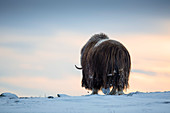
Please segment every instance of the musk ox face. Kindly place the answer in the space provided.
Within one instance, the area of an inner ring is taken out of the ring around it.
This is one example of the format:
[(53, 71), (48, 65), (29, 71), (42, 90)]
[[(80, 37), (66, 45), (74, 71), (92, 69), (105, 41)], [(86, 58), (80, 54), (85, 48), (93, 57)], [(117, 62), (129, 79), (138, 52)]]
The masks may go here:
[[(81, 51), (81, 68), (75, 67), (78, 69), (82, 69), (82, 76), (83, 74), (82, 81), (82, 87), (86, 87), (85, 88), (93, 91), (92, 94), (97, 94), (98, 90), (102, 89), (103, 93), (113, 95), (117, 93), (120, 94), (118, 95), (123, 94), (123, 90), (128, 88), (129, 84), (128, 83), (130, 71), (131, 63), (130, 56), (128, 51), (120, 42), (113, 40), (109, 39), (105, 34), (97, 34), (93, 36), (89, 39), (89, 40), (83, 47)], [(112, 88), (111, 92), (110, 88)]]

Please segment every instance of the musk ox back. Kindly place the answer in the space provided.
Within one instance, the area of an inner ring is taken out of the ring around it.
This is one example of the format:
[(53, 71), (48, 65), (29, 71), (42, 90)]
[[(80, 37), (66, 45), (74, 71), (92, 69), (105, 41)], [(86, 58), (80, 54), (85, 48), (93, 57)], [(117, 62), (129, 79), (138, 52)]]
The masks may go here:
[[(114, 40), (110, 40), (105, 34), (97, 34), (93, 36), (89, 39), (89, 40), (84, 46), (81, 51), (81, 68), (75, 67), (78, 69), (82, 69), (82, 76), (83, 74), (82, 81), (82, 87), (86, 87), (85, 88), (93, 91), (92, 94), (97, 94), (99, 89), (103, 89), (102, 91), (106, 94), (115, 95), (117, 92), (119, 95), (123, 94), (123, 90), (128, 88), (129, 84), (128, 83), (131, 65), (131, 62), (129, 53), (127, 49), (119, 42)], [(110, 93), (110, 88), (112, 88), (112, 89)]]

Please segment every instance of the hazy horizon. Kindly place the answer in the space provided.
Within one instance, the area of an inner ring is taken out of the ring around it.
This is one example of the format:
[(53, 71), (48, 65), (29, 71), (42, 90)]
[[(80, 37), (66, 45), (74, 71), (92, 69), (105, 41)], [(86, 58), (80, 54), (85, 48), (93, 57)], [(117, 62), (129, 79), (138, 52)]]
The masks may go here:
[(137, 91), (142, 91), (146, 92), (157, 91), (170, 91), (170, 37), (170, 1), (168, 0), (121, 0), (88, 0), (84, 1), (78, 0), (35, 0), (37, 1), (29, 0), (1, 0), (0, 3), (0, 69), (0, 93), (7, 92), (12, 92), (20, 96), (34, 96), (55, 95), (58, 93), (62, 93), (72, 95), (82, 95), (87, 94), (87, 90), (81, 87), (81, 72), (75, 69), (74, 65), (80, 65), (80, 51), (82, 47), (88, 40), (91, 36), (97, 33), (105, 33), (110, 39), (117, 40), (124, 44), (128, 50), (131, 56), (132, 66), (132, 71), (130, 75), (130, 87), (126, 92)]

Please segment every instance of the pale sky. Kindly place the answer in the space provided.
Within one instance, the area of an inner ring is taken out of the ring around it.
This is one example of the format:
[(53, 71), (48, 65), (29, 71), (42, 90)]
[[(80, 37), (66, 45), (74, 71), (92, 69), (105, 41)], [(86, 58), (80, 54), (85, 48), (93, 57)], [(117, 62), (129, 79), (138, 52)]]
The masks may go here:
[(143, 91), (147, 92), (154, 91), (161, 91), (170, 90), (170, 11), (170, 0), (85, 0), (14, 0), (0, 0), (0, 93), (7, 92), (12, 92), (20, 96), (38, 96), (51, 95), (56, 96), (57, 93), (62, 93), (72, 95), (82, 95), (87, 94), (87, 90), (81, 87), (81, 72), (75, 69), (74, 65), (80, 65), (80, 51), (83, 45), (87, 42), (90, 37), (96, 33), (105, 33), (110, 39), (117, 40), (124, 44), (129, 51), (132, 59), (132, 70), (130, 76), (130, 87), (126, 93), (133, 91)]

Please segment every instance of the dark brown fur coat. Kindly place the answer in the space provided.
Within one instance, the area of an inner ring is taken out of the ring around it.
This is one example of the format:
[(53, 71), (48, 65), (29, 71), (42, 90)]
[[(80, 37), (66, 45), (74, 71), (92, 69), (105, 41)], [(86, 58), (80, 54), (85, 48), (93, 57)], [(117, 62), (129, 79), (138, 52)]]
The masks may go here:
[(113, 87), (117, 89), (125, 89), (127, 88), (129, 84), (128, 83), (131, 65), (131, 63), (130, 56), (128, 51), (120, 42), (113, 40), (109, 40), (109, 38), (104, 34), (97, 34), (93, 36), (89, 39), (89, 40), (84, 46), (81, 51), (81, 61), (83, 78), (82, 79), (82, 87), (84, 87), (91, 90), (94, 88), (95, 89), (108, 88)]

